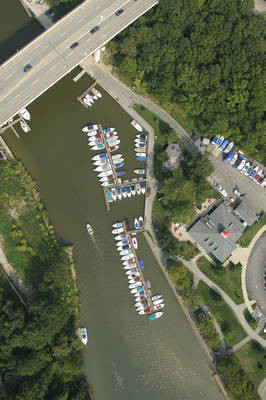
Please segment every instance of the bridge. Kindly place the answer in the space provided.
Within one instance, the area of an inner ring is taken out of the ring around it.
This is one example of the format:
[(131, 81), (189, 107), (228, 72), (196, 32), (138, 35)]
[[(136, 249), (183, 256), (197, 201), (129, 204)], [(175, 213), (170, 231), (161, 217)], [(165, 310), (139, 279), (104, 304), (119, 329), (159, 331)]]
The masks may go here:
[[(99, 49), (134, 21), (159, 2), (156, 0), (85, 0), (82, 4), (73, 10), (49, 29), (40, 35), (0, 66), (0, 127), (4, 124), (20, 110), (25, 107), (78, 65), (85, 59)], [(114, 13), (122, 8), (125, 11), (118, 16)], [(96, 26), (100, 28), (94, 33), (89, 32)], [(31, 67), (26, 73), (24, 69), (29, 63)], [(70, 46), (77, 41), (77, 46), (71, 50)]]

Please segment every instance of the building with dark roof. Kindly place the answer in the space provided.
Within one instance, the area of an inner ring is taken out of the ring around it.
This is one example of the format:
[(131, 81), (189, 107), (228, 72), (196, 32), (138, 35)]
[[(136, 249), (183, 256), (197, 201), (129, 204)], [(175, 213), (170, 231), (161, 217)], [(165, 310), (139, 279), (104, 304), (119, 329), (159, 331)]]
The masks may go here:
[(245, 202), (240, 201), (234, 209), (234, 211), (235, 215), (239, 216), (246, 224), (250, 226), (257, 220), (257, 216), (243, 203)]
[(229, 212), (223, 203), (220, 203), (216, 208), (211, 210), (205, 215), (199, 218), (188, 230), (189, 233), (193, 239), (197, 241), (202, 248), (208, 253), (210, 253), (216, 257), (220, 262), (224, 262), (231, 254), (233, 250), (237, 247), (236, 243), (241, 236), (245, 228), (236, 216)]

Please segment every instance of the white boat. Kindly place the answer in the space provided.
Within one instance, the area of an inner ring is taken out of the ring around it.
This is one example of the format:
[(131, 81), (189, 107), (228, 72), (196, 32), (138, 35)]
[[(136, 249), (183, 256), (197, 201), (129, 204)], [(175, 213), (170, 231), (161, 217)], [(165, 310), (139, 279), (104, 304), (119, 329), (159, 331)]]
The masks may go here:
[[(135, 285), (137, 283), (141, 283), (140, 279), (134, 279), (136, 278), (130, 279), (128, 277), (128, 283), (132, 285), (133, 283)], [(138, 278), (140, 277), (135, 277)]]
[(91, 97), (88, 93), (87, 95), (86, 93), (85, 98), (92, 103), (94, 103), (94, 101), (92, 97), (92, 95)]
[(243, 168), (241, 172), (242, 174), (246, 174), (246, 171), (250, 168), (251, 164), (247, 161), (244, 168)]
[(163, 312), (156, 312), (149, 315), (149, 320), (153, 320), (157, 319), (163, 315)]
[(141, 188), (139, 183), (136, 183), (136, 192), (139, 196), (141, 193)]
[(162, 303), (163, 301), (163, 299), (161, 298), (159, 299), (158, 299), (154, 301), (153, 302), (154, 305), (157, 305)]
[(88, 142), (92, 142), (96, 141), (100, 139), (102, 140), (102, 136), (101, 134), (97, 132), (97, 134), (88, 136)]
[(20, 121), (20, 123), (21, 127), (25, 133), (29, 132), (29, 129), (26, 124), (22, 121)]
[(128, 285), (129, 289), (133, 289), (143, 285), (144, 284), (140, 281), (138, 282), (132, 283)]
[(136, 263), (132, 264), (131, 264), (123, 266), (123, 269), (129, 271), (132, 269), (136, 268), (137, 267)]
[(126, 271), (126, 275), (132, 276), (131, 275), (133, 274), (131, 273), (136, 274), (137, 274), (137, 272), (139, 277), (140, 275), (138, 272), (138, 269), (136, 268), (131, 268), (131, 269)]
[(100, 166), (101, 165), (105, 165), (107, 163), (107, 159), (100, 159), (98, 160), (97, 160), (93, 162), (93, 165)]
[(117, 229), (113, 229), (112, 232), (114, 234), (119, 234), (123, 232), (124, 230), (124, 228), (115, 228)]
[(128, 238), (128, 235), (126, 234), (122, 234), (117, 236), (116, 235), (115, 240), (123, 240)]
[(120, 140), (116, 140), (108, 143), (109, 147), (116, 146), (120, 143)]
[(98, 130), (98, 125), (96, 124), (92, 124), (94, 125), (87, 125), (82, 128), (82, 131), (88, 133), (86, 132), (90, 132), (93, 131)]
[(135, 289), (131, 289), (130, 292), (133, 294), (138, 293), (138, 292), (137, 288), (133, 288)]
[(142, 216), (140, 216), (138, 220), (139, 222), (139, 229), (142, 229), (143, 227), (143, 225), (144, 221)]
[(97, 135), (98, 131), (97, 130), (93, 130), (89, 132), (87, 132), (87, 136), (90, 137)]
[(158, 299), (162, 298), (162, 295), (158, 294), (160, 295), (155, 295), (151, 297), (152, 301), (158, 300)]
[(125, 239), (121, 240), (117, 242), (116, 243), (117, 248), (118, 246), (122, 246), (128, 244), (129, 244), (129, 240), (128, 239)]
[(140, 315), (144, 315), (149, 314), (150, 310), (149, 306), (147, 311), (143, 310), (139, 311), (138, 314)]
[(128, 254), (130, 255), (125, 255), (122, 257), (121, 258), (122, 261), (128, 260), (132, 258), (134, 258), (134, 254)]
[(140, 132), (144, 131), (143, 130), (143, 129), (139, 123), (137, 121), (133, 120), (132, 119), (131, 124), (133, 127), (136, 127), (134, 128)]
[(146, 145), (145, 147), (135, 147), (135, 152), (138, 153), (146, 153), (147, 149)]
[(118, 200), (117, 199), (117, 195), (116, 190), (113, 186), (113, 188), (111, 188), (111, 193), (114, 201)]
[(246, 160), (242, 160), (238, 166), (237, 165), (237, 170), (241, 171), (244, 167), (246, 163)]
[(155, 306), (154, 307), (155, 310), (160, 310), (165, 307), (165, 304), (161, 303), (162, 304), (159, 304)]
[(88, 141), (88, 145), (92, 147), (93, 146), (99, 145), (103, 145), (104, 147), (104, 144), (102, 140), (103, 139), (95, 139), (91, 141)]
[(139, 223), (137, 218), (135, 218), (134, 223), (134, 225), (135, 229), (139, 229)]
[(82, 99), (84, 103), (91, 107), (92, 105), (92, 104), (89, 99), (88, 99), (85, 97)]
[(134, 173), (139, 174), (145, 174), (145, 169), (136, 169), (135, 168)]
[(113, 183), (110, 183), (107, 181), (104, 182), (103, 183), (102, 181), (101, 186), (106, 187), (104, 186), (109, 186)]
[(100, 145), (96, 145), (92, 147), (91, 146), (91, 150), (101, 150), (105, 149), (105, 145), (101, 144), (103, 145), (98, 146)]
[(99, 181), (102, 182), (106, 182), (110, 179), (111, 179), (115, 178), (112, 176), (112, 178), (107, 178), (109, 177), (106, 176), (99, 178)]
[(234, 142), (230, 142), (226, 148), (225, 148), (224, 152), (225, 154), (229, 153), (232, 149), (234, 144)]
[(30, 119), (30, 115), (29, 111), (25, 108), (23, 108), (19, 113), (24, 119), (29, 121)]
[(141, 189), (141, 193), (144, 194), (145, 194), (145, 184), (146, 183), (142, 182), (140, 184)]
[[(113, 131), (105, 134), (107, 139), (113, 137), (117, 135), (118, 137), (118, 135), (117, 131)], [(112, 127), (111, 129), (113, 129)]]
[(102, 165), (97, 167), (93, 169), (94, 171), (99, 172), (108, 170), (109, 167), (110, 169), (110, 165), (108, 164), (104, 164), (106, 165)]
[(90, 90), (87, 95), (88, 96), (92, 97), (95, 101), (96, 100), (99, 98), (95, 95), (97, 94), (94, 94), (92, 90)]
[(136, 153), (136, 156), (139, 157), (146, 157), (146, 152), (142, 152), (144, 153)]
[(133, 245), (136, 250), (138, 249), (138, 243), (136, 237), (133, 237), (132, 240)]
[(127, 272), (131, 272), (128, 274), (127, 275), (128, 280), (135, 279), (140, 277), (140, 274), (137, 269), (133, 269), (138, 271), (134, 272), (133, 270)]
[(112, 155), (112, 159), (115, 160), (122, 158), (122, 154), (114, 154), (116, 155)]
[(90, 224), (88, 224), (86, 225), (87, 231), (91, 236), (93, 234), (93, 230)]
[(122, 265), (127, 266), (127, 265), (131, 265), (131, 264), (135, 263), (135, 258), (132, 258), (128, 260), (124, 260), (122, 263)]
[(132, 250), (131, 249), (127, 249), (126, 250), (122, 250), (118, 253), (122, 256), (127, 255), (129, 254), (132, 254)]
[(113, 224), (112, 227), (117, 228), (122, 228), (123, 226), (123, 222), (117, 222)]
[(116, 146), (113, 145), (109, 147), (110, 152), (111, 152), (115, 151), (119, 149), (119, 145), (114, 145)]
[(117, 249), (120, 253), (120, 251), (127, 250), (131, 249), (130, 245), (128, 243), (128, 248), (126, 248), (126, 249), (122, 247), (125, 245), (121, 245), (117, 246)]
[(113, 172), (110, 168), (109, 170), (101, 172), (101, 173), (97, 174), (97, 175), (100, 179), (102, 177), (106, 177), (113, 174)]
[(79, 332), (80, 334), (81, 342), (85, 345), (86, 345), (88, 340), (87, 333), (87, 332), (86, 328), (80, 328)]
[(103, 97), (102, 96), (102, 94), (94, 87), (90, 90), (99, 98)]

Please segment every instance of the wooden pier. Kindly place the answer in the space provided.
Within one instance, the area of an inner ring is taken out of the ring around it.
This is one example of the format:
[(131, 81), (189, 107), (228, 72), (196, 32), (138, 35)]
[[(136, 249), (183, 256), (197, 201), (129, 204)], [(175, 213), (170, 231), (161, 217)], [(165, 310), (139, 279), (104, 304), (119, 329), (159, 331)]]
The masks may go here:
[(149, 307), (151, 310), (150, 314), (151, 313), (155, 312), (155, 311), (152, 300), (150, 294), (150, 292), (146, 284), (144, 276), (141, 268), (139, 262), (134, 245), (133, 244), (131, 236), (132, 233), (137, 233), (142, 231), (143, 229), (136, 230), (130, 231), (127, 230), (126, 223), (127, 222), (123, 221), (123, 225), (124, 231), (128, 236), (129, 243), (134, 256), (137, 267), (140, 274), (141, 279), (143, 283), (144, 288), (146, 293), (147, 299), (150, 305)]
[(11, 128), (17, 138), (19, 139), (20, 137), (18, 133), (14, 127), (15, 124), (21, 121), (23, 121), (25, 125), (26, 125), (29, 131), (31, 131), (30, 127), (26, 121), (25, 121), (21, 115), (19, 117), (11, 122), (9, 120), (5, 126), (0, 128), (0, 134), (4, 133), (7, 129)]
[(87, 92), (91, 92), (89, 91), (96, 86), (97, 82), (96, 80), (88, 89), (79, 96), (78, 95), (77, 99), (84, 107), (88, 108), (89, 106), (81, 100), (89, 93)]
[(103, 186), (104, 195), (107, 209), (107, 211), (110, 211), (110, 203), (108, 202), (107, 195), (107, 191), (108, 189), (120, 187), (134, 184), (135, 185), (137, 184), (135, 183), (146, 182), (146, 178), (141, 178), (140, 180), (136, 181), (131, 181), (125, 182), (125, 181), (120, 183), (112, 184), (107, 186)]
[(102, 127), (99, 123), (98, 127), (99, 127), (100, 134), (101, 132), (102, 139), (104, 143), (106, 152), (111, 166), (112, 172), (113, 170), (114, 179), (117, 181), (118, 178), (116, 170), (114, 166), (114, 165), (111, 153), (109, 148), (109, 144), (107, 140), (106, 136), (103, 131)]

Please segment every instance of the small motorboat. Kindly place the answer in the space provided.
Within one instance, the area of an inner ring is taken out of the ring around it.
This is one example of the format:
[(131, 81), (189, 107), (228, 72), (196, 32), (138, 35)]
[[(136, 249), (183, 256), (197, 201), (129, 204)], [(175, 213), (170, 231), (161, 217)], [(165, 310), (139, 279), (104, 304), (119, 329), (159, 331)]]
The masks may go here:
[(106, 139), (109, 145), (110, 143), (112, 146), (112, 142), (114, 142), (118, 141), (118, 136), (109, 136), (111, 137), (107, 137)]
[(99, 172), (109, 170), (107, 169), (111, 167), (110, 166), (109, 164), (105, 164), (100, 166), (99, 166), (95, 168), (94, 167), (94, 171)]
[(124, 230), (124, 228), (122, 227), (120, 228), (116, 228), (112, 230), (112, 233), (115, 234), (119, 234), (123, 232)]
[(133, 288), (135, 289), (131, 289), (130, 292), (133, 294), (139, 293), (138, 292), (137, 288)]
[(262, 170), (258, 171), (258, 172), (255, 178), (256, 183), (260, 184), (264, 177), (264, 172), (265, 171)]
[(111, 192), (111, 191), (109, 188), (106, 192), (107, 196), (107, 201), (109, 202), (113, 202), (113, 198)]
[(114, 128), (107, 128), (103, 130), (104, 134), (108, 134), (114, 131), (116, 129)]
[(98, 180), (100, 180), (100, 182), (104, 182), (114, 179), (114, 176), (112, 175), (107, 176), (109, 177), (106, 176), (102, 177)]
[(90, 224), (87, 224), (86, 226), (88, 234), (91, 235), (93, 235), (93, 230)]
[(91, 131), (87, 133), (87, 137), (91, 137), (95, 136), (98, 132), (97, 130), (92, 130), (94, 131)]
[(144, 194), (145, 194), (145, 183), (144, 182), (140, 182), (141, 193)]
[(104, 171), (96, 175), (100, 178), (103, 177), (107, 177), (111, 175), (112, 175), (112, 170), (110, 169), (111, 170)]
[(124, 271), (125, 270), (129, 270), (133, 269), (137, 267), (136, 263), (132, 263), (134, 264), (131, 264), (123, 266)]
[(116, 154), (112, 156), (112, 159), (115, 160), (122, 158), (122, 154)]
[(242, 171), (242, 170), (244, 167), (246, 163), (246, 161), (244, 158), (237, 167), (237, 170)]
[(125, 175), (126, 173), (126, 171), (122, 170), (121, 171), (117, 171), (117, 176), (120, 176), (118, 177)]
[(251, 164), (249, 167), (245, 172), (245, 176), (249, 176), (252, 172), (253, 171), (253, 167)]
[(133, 274), (138, 273), (138, 269), (136, 268), (131, 268), (131, 269), (126, 271), (126, 275), (131, 275), (133, 272)]
[(128, 235), (124, 233), (124, 234), (117, 235), (115, 238), (115, 240), (119, 241), (122, 240), (129, 238), (128, 237)]
[(137, 218), (135, 218), (134, 223), (135, 228), (136, 230), (139, 229), (139, 223)]
[(93, 92), (91, 89), (86, 96), (88, 96), (94, 99), (95, 100), (99, 99), (98, 98)]
[(135, 168), (134, 173), (142, 175), (145, 174), (145, 169), (136, 169)]
[(165, 304), (161, 303), (162, 304), (159, 304), (155, 306), (154, 307), (155, 310), (160, 310), (165, 307)]
[(29, 111), (25, 108), (24, 108), (20, 110), (19, 113), (24, 119), (29, 121), (30, 119), (30, 115)]
[(99, 144), (103, 144), (103, 140), (100, 138), (97, 139), (93, 138), (89, 138), (88, 143), (89, 146), (93, 146)]
[(111, 152), (115, 151), (120, 147), (117, 145), (113, 145), (111, 147), (109, 146), (110, 153)]
[(96, 155), (92, 157), (92, 160), (95, 161), (100, 160), (107, 159), (107, 153), (103, 153)]
[(112, 227), (117, 228), (122, 228), (123, 226), (123, 222), (117, 222), (113, 224)]
[(123, 261), (123, 265), (127, 266), (125, 265), (131, 265), (132, 268), (132, 264), (135, 264), (135, 260), (134, 255), (133, 257), (127, 260)]
[(137, 277), (133, 279), (128, 279), (128, 283), (131, 284), (135, 284), (140, 283), (141, 285), (141, 282), (140, 277)]
[(225, 147), (224, 153), (227, 154), (231, 151), (234, 145), (234, 142), (230, 142), (226, 148)]
[(143, 130), (143, 129), (139, 123), (135, 120), (133, 120), (132, 119), (131, 124), (134, 128), (140, 132), (144, 131)]
[(120, 140), (116, 140), (114, 141), (110, 142), (112, 143), (108, 143), (109, 147), (117, 146), (120, 142)]
[(144, 289), (140, 291), (138, 291), (138, 292), (134, 294), (135, 300), (136, 302), (139, 301), (138, 298), (143, 295), (146, 295), (146, 293)]
[(116, 189), (115, 188), (111, 188), (111, 192), (113, 200), (116, 201), (117, 200), (117, 196)]
[(146, 157), (137, 156), (136, 159), (138, 161), (145, 162), (146, 161)]
[(102, 165), (106, 165), (108, 163), (107, 159), (100, 159), (95, 161), (94, 160), (93, 165), (99, 166)]
[(84, 103), (91, 107), (92, 106), (92, 102), (86, 97), (85, 96), (82, 100)]
[(117, 170), (117, 168), (121, 168), (124, 164), (125, 163), (122, 162), (114, 164), (114, 166)]
[(101, 183), (101, 186), (105, 186), (103, 187), (108, 186), (109, 186), (113, 184), (115, 184), (115, 180), (114, 179), (112, 180), (108, 180), (104, 182)]
[(27, 125), (22, 121), (20, 121), (21, 128), (22, 128), (25, 133), (29, 132), (29, 129)]
[(127, 239), (123, 239), (119, 241), (116, 243), (116, 246), (120, 246), (124, 245), (129, 244), (129, 240)]
[(130, 249), (124, 249), (126, 250), (122, 250), (118, 253), (122, 256), (127, 255), (129, 254), (132, 254), (132, 250)]
[(132, 240), (133, 245), (136, 250), (138, 249), (138, 243), (136, 237), (133, 237)]
[(141, 286), (142, 286), (142, 282), (140, 281), (138, 282), (132, 283), (128, 285), (129, 289), (132, 289), (137, 288)]
[(259, 169), (258, 165), (257, 167), (254, 168), (252, 172), (249, 176), (250, 179), (254, 180), (255, 179)]
[(136, 194), (135, 185), (133, 184), (130, 185), (131, 192), (133, 196)]
[(117, 197), (120, 201), (122, 198), (121, 188), (118, 186), (116, 189)]
[(160, 294), (156, 295), (155, 295), (151, 297), (152, 301), (158, 300), (158, 299), (162, 298), (162, 295)]
[(127, 261), (131, 259), (134, 259), (134, 254), (127, 254), (129, 255), (125, 255), (121, 257), (122, 262), (123, 261)]
[(123, 244), (125, 245), (121, 245), (117, 246), (117, 250), (120, 251), (131, 249), (131, 248), (130, 244)]
[(153, 313), (148, 316), (149, 320), (154, 320), (160, 318), (163, 314), (163, 312), (157, 312)]
[(126, 189), (127, 197), (129, 197), (130, 199), (131, 195), (131, 190), (130, 185), (126, 185)]
[(245, 174), (246, 170), (247, 171), (251, 164), (250, 165), (249, 161), (247, 161), (244, 167), (241, 172), (243, 174)]
[(103, 144), (99, 144), (97, 145), (96, 145), (92, 147), (91, 146), (91, 150), (100, 150), (105, 148), (105, 145)]
[(95, 140), (98, 139), (102, 138), (101, 134), (100, 133), (96, 133), (96, 134), (92, 136), (88, 136), (88, 139), (90, 142)]
[(94, 124), (92, 125), (87, 125), (82, 128), (82, 131), (87, 133), (88, 132), (96, 130), (98, 130), (98, 125)]
[(216, 145), (217, 141), (218, 141), (218, 137), (214, 137), (211, 142), (211, 144)]
[(146, 153), (136, 153), (136, 156), (139, 157), (146, 157)]
[(80, 330), (79, 330), (81, 342), (85, 345), (87, 344), (88, 339), (87, 335), (87, 331), (86, 328), (80, 328)]
[(86, 99), (93, 104), (94, 103), (94, 99), (93, 98), (90, 94), (86, 94), (84, 99)]
[(139, 265), (142, 271), (144, 271), (144, 263), (142, 259), (139, 259)]
[(145, 309), (138, 312), (140, 315), (144, 315), (151, 312), (151, 310), (149, 307)]
[(109, 138), (117, 135), (119, 134), (115, 131), (113, 131), (104, 135), (106, 135), (106, 138)]
[(139, 196), (141, 193), (141, 188), (139, 183), (136, 183), (136, 191)]
[(126, 198), (127, 194), (126, 187), (124, 186), (121, 187), (121, 192), (123, 197)]
[(138, 220), (139, 222), (139, 229), (142, 229), (144, 224), (144, 221), (142, 216), (140, 216)]
[(144, 146), (138, 145), (140, 146), (135, 147), (135, 151), (136, 153), (140, 153), (145, 152), (146, 154), (147, 148), (148, 147)]
[(97, 96), (99, 98), (103, 97), (102, 96), (102, 95), (94, 86), (91, 90), (91, 92)]
[(153, 302), (154, 305), (157, 305), (162, 303), (163, 301), (163, 299), (161, 298), (159, 299), (158, 299), (154, 301)]
[(238, 158), (238, 153), (236, 152), (232, 158), (228, 163), (229, 163), (229, 165), (233, 166), (237, 160)]

